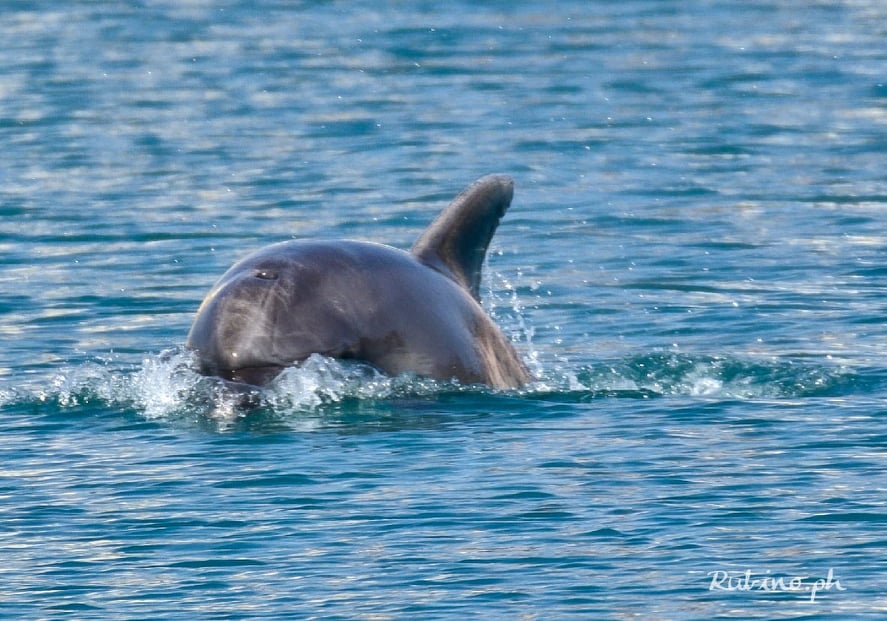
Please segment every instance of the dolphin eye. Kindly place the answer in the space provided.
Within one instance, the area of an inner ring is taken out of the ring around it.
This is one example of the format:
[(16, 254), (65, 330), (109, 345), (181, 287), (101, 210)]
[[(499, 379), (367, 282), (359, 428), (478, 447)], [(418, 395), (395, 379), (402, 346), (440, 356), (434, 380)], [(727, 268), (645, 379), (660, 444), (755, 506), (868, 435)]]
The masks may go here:
[(269, 269), (257, 269), (255, 272), (255, 277), (264, 280), (275, 280), (279, 277), (277, 271)]

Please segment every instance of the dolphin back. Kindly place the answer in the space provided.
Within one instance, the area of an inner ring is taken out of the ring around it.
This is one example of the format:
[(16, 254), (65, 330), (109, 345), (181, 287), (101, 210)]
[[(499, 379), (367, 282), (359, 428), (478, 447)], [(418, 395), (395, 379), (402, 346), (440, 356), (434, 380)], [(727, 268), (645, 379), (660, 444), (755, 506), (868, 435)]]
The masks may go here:
[(478, 301), (482, 267), (488, 247), (502, 217), (510, 205), (513, 195), (513, 181), (508, 175), (488, 175), (477, 180), (457, 196), (419, 237), (411, 249), (412, 254), (422, 263), (446, 275), (463, 287)]

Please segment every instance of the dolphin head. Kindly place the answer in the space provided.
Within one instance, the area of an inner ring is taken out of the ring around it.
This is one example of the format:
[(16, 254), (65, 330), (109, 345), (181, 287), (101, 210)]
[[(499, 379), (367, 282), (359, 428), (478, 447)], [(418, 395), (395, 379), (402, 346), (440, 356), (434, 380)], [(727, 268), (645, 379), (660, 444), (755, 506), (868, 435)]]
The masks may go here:
[(297, 242), (286, 242), (270, 246), (247, 257), (230, 268), (208, 294), (199, 308), (185, 345), (196, 353), (201, 373), (221, 377), (226, 380), (257, 385), (267, 384), (286, 367), (315, 353), (345, 357), (349, 346), (347, 335), (349, 331), (334, 308), (329, 308), (329, 296), (323, 295), (324, 282), (308, 247), (304, 247)]

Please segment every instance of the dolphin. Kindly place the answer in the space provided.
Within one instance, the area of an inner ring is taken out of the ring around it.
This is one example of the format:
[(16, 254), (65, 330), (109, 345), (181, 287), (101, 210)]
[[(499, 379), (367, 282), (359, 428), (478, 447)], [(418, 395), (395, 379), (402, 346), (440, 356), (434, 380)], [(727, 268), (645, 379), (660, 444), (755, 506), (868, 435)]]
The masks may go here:
[(196, 354), (200, 373), (234, 382), (260, 386), (269, 383), (283, 370), (315, 354), (365, 362), (390, 375), (409, 374), (465, 384), (484, 384), (501, 389), (518, 388), (533, 379), (510, 342), (481, 307), (479, 291), (482, 265), (492, 237), (513, 196), (513, 179), (504, 175), (488, 175), (477, 180), (456, 197), (419, 237), (409, 252), (378, 243), (349, 240), (289, 240), (261, 248), (233, 265), (217, 282), (200, 305), (185, 345)]

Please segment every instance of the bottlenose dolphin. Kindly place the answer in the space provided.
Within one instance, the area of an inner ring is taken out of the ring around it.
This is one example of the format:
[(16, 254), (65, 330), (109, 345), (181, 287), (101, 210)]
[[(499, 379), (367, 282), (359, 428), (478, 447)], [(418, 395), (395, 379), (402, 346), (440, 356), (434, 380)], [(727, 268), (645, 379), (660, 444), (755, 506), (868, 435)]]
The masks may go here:
[(407, 373), (448, 381), (454, 379), (466, 384), (482, 383), (497, 388), (516, 388), (532, 378), (509, 341), (480, 306), (481, 267), (490, 241), (513, 196), (513, 181), (506, 175), (489, 175), (478, 180), (460, 193), (421, 235), (409, 252), (376, 243), (348, 240), (290, 240), (264, 247), (234, 264), (213, 287), (200, 306), (185, 345), (196, 353), (201, 373), (251, 385), (265, 385), (284, 369), (316, 353), (339, 359), (353, 359), (365, 362), (392, 376)]

